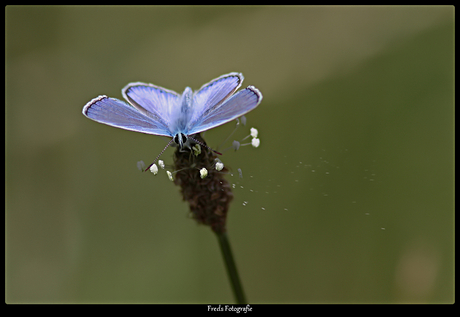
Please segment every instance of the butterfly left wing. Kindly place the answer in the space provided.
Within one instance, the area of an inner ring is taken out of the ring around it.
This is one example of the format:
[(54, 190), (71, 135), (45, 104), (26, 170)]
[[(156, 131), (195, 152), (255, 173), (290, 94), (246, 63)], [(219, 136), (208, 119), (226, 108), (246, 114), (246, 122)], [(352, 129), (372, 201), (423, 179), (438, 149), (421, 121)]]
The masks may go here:
[(195, 123), (193, 127), (189, 130), (189, 134), (194, 134), (199, 133), (226, 123), (239, 117), (251, 111), (259, 105), (263, 97), (259, 90), (253, 86), (249, 86), (245, 89), (241, 90), (228, 99), (214, 107), (210, 107), (211, 111), (205, 111), (201, 117)]
[(102, 95), (87, 103), (83, 108), (82, 113), (88, 118), (100, 123), (127, 130), (149, 134), (167, 136), (171, 136), (167, 124), (163, 121), (161, 117), (157, 117), (153, 114), (145, 114), (140, 112), (126, 103), (120, 100)]
[(125, 99), (135, 108), (140, 112), (148, 116), (154, 115), (153, 116), (160, 119), (169, 127), (171, 123), (171, 115), (175, 108), (179, 106), (181, 96), (175, 92), (155, 85), (139, 82), (129, 84), (122, 89), (122, 93)]

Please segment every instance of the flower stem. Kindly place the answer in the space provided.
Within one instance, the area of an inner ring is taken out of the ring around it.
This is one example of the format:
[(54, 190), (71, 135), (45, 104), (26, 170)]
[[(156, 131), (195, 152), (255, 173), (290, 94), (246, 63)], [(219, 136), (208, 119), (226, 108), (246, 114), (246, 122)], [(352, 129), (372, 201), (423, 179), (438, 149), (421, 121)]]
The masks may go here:
[(232, 253), (228, 237), (226, 232), (216, 232), (221, 250), (223, 256), (227, 271), (232, 287), (235, 299), (237, 304), (245, 304), (247, 303), (246, 299), (241, 283), (236, 266)]

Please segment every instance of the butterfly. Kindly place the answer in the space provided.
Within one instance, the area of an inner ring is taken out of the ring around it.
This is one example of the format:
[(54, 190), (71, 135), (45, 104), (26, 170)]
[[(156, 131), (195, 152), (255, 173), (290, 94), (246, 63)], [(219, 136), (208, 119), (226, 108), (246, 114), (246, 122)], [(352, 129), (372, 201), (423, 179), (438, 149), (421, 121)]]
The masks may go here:
[(151, 84), (139, 82), (131, 83), (122, 89), (122, 94), (128, 103), (118, 99), (101, 95), (93, 99), (84, 106), (82, 112), (86, 117), (94, 121), (122, 129), (155, 135), (172, 137), (170, 142), (150, 166), (146, 170), (150, 168), (172, 142), (176, 143), (180, 149), (190, 148), (190, 140), (197, 142), (193, 139), (193, 135), (216, 127), (238, 118), (256, 108), (262, 100), (262, 94), (256, 87), (250, 86), (237, 92), (244, 79), (241, 73), (232, 72), (221, 76), (204, 85), (194, 93), (190, 87), (186, 87), (183, 93), (179, 94), (171, 90)]

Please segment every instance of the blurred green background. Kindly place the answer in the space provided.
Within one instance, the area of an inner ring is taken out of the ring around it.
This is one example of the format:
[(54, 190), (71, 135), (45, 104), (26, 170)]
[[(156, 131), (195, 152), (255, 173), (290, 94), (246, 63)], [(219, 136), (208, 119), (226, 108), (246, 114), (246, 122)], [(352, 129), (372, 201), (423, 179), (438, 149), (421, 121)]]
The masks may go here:
[[(226, 152), (220, 159), (235, 173), (227, 177), (236, 189), (228, 218), (228, 232), (247, 297), (251, 303), (446, 303), (454, 302), (453, 125), (453, 48), (454, 7), (56, 7), (6, 6), (6, 303), (233, 303), (233, 297), (215, 236), (209, 228), (197, 225), (188, 215), (188, 207), (182, 200), (178, 190), (163, 171), (157, 176), (137, 171), (136, 161), (152, 162), (167, 142), (165, 138), (126, 131), (95, 123), (81, 115), (82, 106), (100, 94), (122, 99), (121, 88), (133, 81), (148, 82), (180, 92), (187, 86), (197, 89), (217, 76), (234, 71), (245, 74), (243, 86), (254, 85), (264, 94), (263, 104), (247, 115), (247, 126), (239, 128), (233, 139), (242, 140), (253, 126), (258, 128), (262, 146)], [(208, 144), (216, 149), (236, 126), (230, 123), (205, 133)], [(172, 163), (172, 147), (161, 156), (167, 165)]]

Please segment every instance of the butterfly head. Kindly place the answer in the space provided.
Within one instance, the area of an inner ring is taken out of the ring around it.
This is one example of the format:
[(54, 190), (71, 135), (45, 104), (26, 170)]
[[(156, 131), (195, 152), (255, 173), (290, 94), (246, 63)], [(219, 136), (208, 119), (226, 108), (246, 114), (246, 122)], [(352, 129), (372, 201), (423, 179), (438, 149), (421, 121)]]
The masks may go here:
[(174, 141), (177, 145), (181, 151), (184, 151), (184, 148), (191, 148), (190, 144), (190, 140), (187, 135), (186, 135), (183, 133), (177, 133), (173, 138)]

